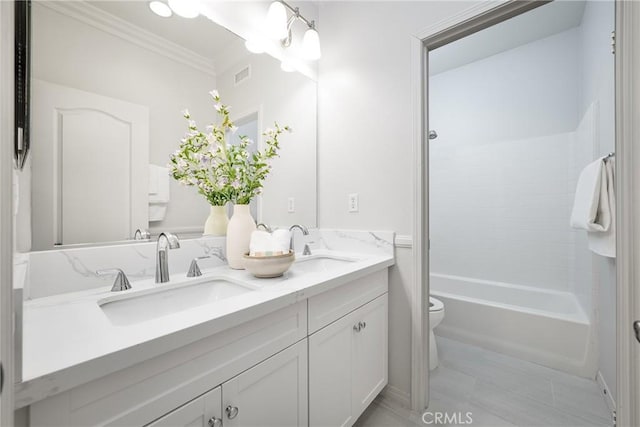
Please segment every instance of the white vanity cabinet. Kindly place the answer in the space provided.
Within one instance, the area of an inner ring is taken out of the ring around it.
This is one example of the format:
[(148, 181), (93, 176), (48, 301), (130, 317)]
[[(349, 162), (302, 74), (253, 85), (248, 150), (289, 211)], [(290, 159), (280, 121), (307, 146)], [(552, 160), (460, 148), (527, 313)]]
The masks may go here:
[[(307, 334), (307, 300), (279, 309), (256, 319), (241, 324), (162, 355), (134, 365), (34, 403), (29, 408), (30, 426), (145, 426), (155, 422), (162, 424), (162, 417), (166, 415), (174, 425), (181, 425), (180, 420), (191, 426), (191, 420), (198, 426), (205, 416), (193, 418), (195, 408), (186, 406), (220, 386), (223, 400), (219, 406), (224, 410), (228, 404), (238, 406), (244, 417), (261, 406), (257, 399), (270, 400), (281, 405), (283, 401), (277, 399), (278, 388), (285, 387), (288, 408), (296, 407), (295, 414), (302, 413), (306, 421), (307, 405), (306, 374)], [(228, 419), (223, 410), (224, 425), (228, 427)], [(194, 404), (203, 411), (210, 406)], [(294, 385), (296, 393), (303, 393), (291, 398)], [(229, 396), (236, 396), (234, 401), (228, 400)], [(299, 401), (305, 404), (298, 410)], [(293, 418), (287, 414), (286, 421)]]
[(388, 278), (386, 269), (353, 281), (346, 285), (308, 299), (309, 327), (309, 426), (343, 426), (352, 424), (388, 382)]
[(221, 386), (216, 388), (171, 412), (163, 416), (157, 420), (147, 425), (147, 427), (222, 427), (222, 410), (221, 406), (222, 402)]
[(224, 427), (244, 426), (271, 427), (306, 426), (308, 422), (307, 351), (307, 340), (303, 340), (226, 382), (222, 386), (223, 411)]
[(388, 299), (386, 293), (309, 336), (309, 426), (351, 426), (387, 383), (388, 377), (387, 360), (388, 356), (387, 323)]
[(210, 391), (147, 425), (147, 427), (215, 427), (252, 426), (269, 427), (306, 426), (308, 422), (307, 409), (308, 405), (307, 388), (307, 341), (303, 340), (271, 357)]
[(29, 407), (29, 426), (142, 426), (237, 427), (254, 426), (267, 427), (351, 425), (387, 383), (387, 312), (388, 272), (386, 268), (351, 280), (344, 280), (327, 291), (306, 297), (300, 292), (297, 302), (268, 310), (261, 316), (189, 343), (179, 348), (142, 361), (32, 403)]

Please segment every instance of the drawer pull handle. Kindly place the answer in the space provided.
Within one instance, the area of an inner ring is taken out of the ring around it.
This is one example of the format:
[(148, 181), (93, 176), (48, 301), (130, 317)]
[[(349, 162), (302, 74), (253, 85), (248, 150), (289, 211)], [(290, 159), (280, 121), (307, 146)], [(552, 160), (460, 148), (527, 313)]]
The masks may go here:
[(209, 419), (208, 422), (209, 427), (221, 427), (222, 425), (222, 421), (221, 419), (214, 416)]
[(359, 322), (359, 326), (360, 324), (362, 329), (366, 328), (366, 322), (362, 321), (364, 322)]
[(233, 419), (237, 416), (239, 411), (238, 407), (233, 406), (229, 405), (230, 406), (227, 406), (225, 410), (228, 418), (231, 419)]

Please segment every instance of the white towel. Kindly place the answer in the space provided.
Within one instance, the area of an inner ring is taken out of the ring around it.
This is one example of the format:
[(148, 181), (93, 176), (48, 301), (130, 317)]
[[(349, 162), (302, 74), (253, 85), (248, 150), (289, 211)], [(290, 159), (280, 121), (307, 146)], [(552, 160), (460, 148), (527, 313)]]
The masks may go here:
[(168, 168), (150, 164), (149, 167), (149, 203), (168, 203), (170, 199), (170, 178)]
[(252, 233), (250, 241), (250, 256), (268, 256), (285, 254), (289, 252), (290, 244), (291, 232), (287, 230), (276, 230), (272, 233), (260, 230), (257, 230)]
[(265, 231), (257, 230), (252, 232), (250, 240), (250, 256), (263, 256), (266, 254), (271, 254), (273, 250), (272, 238), (271, 234)]
[(601, 193), (601, 202), (599, 205), (598, 216), (611, 223), (608, 228), (602, 232), (588, 232), (589, 247), (594, 253), (607, 257), (616, 258), (616, 207), (614, 180), (615, 182), (615, 160), (611, 158), (604, 162), (603, 173), (603, 178), (606, 182), (601, 183), (602, 192)]
[(274, 250), (284, 253), (288, 253), (290, 249), (291, 243), (291, 231), (284, 229), (278, 229), (273, 232), (273, 238)]
[(588, 231), (589, 249), (600, 255), (608, 257), (615, 257), (615, 205), (614, 182), (614, 171), (615, 163), (612, 158), (605, 161), (603, 157), (586, 166), (579, 176), (570, 223), (573, 228), (582, 229)]
[(160, 221), (164, 220), (167, 210), (168, 204), (170, 200), (170, 178), (168, 168), (150, 164), (149, 167), (149, 186), (148, 191), (149, 217), (149, 221)]

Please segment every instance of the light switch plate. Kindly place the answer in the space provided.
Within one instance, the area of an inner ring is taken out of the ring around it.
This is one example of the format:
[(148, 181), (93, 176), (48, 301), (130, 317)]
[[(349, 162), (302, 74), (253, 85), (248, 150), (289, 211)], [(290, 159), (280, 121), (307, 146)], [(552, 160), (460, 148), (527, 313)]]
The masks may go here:
[(290, 213), (294, 213), (295, 211), (295, 198), (293, 197), (289, 197), (287, 201), (287, 212)]

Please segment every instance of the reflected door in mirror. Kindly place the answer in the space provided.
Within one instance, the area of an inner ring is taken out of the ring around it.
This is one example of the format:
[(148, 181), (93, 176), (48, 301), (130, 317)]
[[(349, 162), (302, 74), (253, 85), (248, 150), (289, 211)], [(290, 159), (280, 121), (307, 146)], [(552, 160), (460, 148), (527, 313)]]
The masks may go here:
[(131, 237), (136, 227), (145, 227), (148, 222), (147, 196), (148, 188), (148, 109), (142, 106), (42, 81), (34, 81), (33, 170), (32, 222), (34, 226), (33, 249), (45, 249), (57, 244), (65, 245), (91, 242), (123, 240)]

